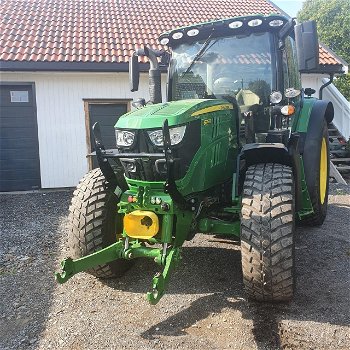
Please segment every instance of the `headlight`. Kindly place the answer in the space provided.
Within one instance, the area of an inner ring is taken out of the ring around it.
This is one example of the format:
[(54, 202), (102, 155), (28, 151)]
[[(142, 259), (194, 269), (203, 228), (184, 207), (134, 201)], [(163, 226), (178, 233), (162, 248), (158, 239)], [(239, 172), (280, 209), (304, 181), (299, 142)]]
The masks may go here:
[(276, 91), (275, 91), (270, 94), (270, 102), (274, 104), (277, 104), (281, 102), (283, 97), (281, 93), (282, 92)]
[(289, 98), (293, 98), (299, 96), (301, 92), (300, 90), (292, 88), (287, 88), (285, 91), (285, 97)]
[[(170, 128), (169, 131), (170, 135), (171, 145), (175, 145), (179, 144), (182, 140), (184, 136), (186, 128), (186, 126), (182, 126), (180, 127)], [(163, 135), (162, 130), (156, 130), (152, 131), (148, 131), (148, 134), (153, 144), (157, 146), (163, 146)]]
[(117, 146), (126, 147), (131, 147), (134, 142), (135, 137), (135, 133), (131, 131), (120, 130), (116, 130), (116, 142)]

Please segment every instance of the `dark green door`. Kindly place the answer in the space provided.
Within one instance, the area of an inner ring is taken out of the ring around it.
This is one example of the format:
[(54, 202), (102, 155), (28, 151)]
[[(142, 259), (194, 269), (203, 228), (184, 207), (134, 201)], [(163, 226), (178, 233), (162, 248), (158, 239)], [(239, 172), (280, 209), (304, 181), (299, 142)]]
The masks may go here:
[[(114, 126), (117, 121), (119, 117), (127, 112), (127, 103), (121, 103), (115, 104), (111, 103), (105, 104), (95, 104), (91, 103), (89, 106), (90, 130), (90, 134), (91, 150), (94, 151), (94, 143), (93, 138), (92, 127), (96, 121), (99, 123), (103, 142), (106, 149), (111, 149), (116, 148), (116, 140), (115, 135)], [(97, 162), (96, 157), (93, 157), (92, 167), (95, 168), (98, 166)]]
[(0, 87), (0, 191), (31, 190), (41, 188), (38, 138), (36, 112), (35, 105), (34, 88), (33, 84), (21, 85), (18, 84), (10, 85), (1, 84)]

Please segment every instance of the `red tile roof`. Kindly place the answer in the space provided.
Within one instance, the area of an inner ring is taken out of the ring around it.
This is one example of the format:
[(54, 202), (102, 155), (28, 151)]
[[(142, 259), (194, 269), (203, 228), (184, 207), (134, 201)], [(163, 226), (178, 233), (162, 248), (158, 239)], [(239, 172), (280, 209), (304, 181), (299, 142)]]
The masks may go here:
[[(161, 49), (157, 39), (161, 33), (177, 27), (218, 19), (259, 13), (265, 15), (272, 13), (280, 13), (266, 0), (69, 0), (1, 0), (0, 60), (5, 61), (49, 62), (86, 62), (125, 63), (135, 48), (146, 45)], [(321, 49), (320, 62), (324, 64), (341, 64), (337, 59), (326, 51)]]
[(319, 48), (320, 48), (319, 53), (319, 60), (321, 64), (333, 65), (338, 64), (342, 64), (338, 58), (337, 58), (330, 52), (324, 47), (320, 45)]

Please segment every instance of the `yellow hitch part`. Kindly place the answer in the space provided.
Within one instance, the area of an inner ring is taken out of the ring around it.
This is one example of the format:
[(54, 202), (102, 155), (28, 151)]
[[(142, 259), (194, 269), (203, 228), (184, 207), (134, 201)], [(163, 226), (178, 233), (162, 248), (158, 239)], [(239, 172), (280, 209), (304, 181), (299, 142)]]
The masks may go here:
[(141, 239), (148, 239), (154, 236), (158, 233), (159, 229), (159, 221), (157, 216), (154, 212), (148, 211), (136, 210), (124, 216), (124, 229), (126, 233), (129, 237)]

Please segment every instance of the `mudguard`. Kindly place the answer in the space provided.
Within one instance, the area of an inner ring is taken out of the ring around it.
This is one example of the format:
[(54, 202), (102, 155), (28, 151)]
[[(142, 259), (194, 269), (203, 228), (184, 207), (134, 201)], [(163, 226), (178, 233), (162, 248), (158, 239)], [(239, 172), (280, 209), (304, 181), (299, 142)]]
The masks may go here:
[(280, 143), (253, 143), (251, 144), (247, 144), (243, 147), (241, 151), (240, 158), (245, 160), (245, 166), (248, 167), (251, 165), (259, 163), (277, 163), (287, 165), (292, 165), (291, 160), (289, 156), (287, 147)]
[(297, 212), (303, 208), (302, 197), (302, 188), (301, 184), (303, 177), (303, 172), (301, 168), (301, 159), (298, 150), (299, 136), (297, 133), (293, 133), (290, 138), (288, 143), (288, 147), (280, 143), (260, 143), (248, 144), (243, 147), (238, 157), (237, 171), (239, 172), (238, 177), (239, 180), (236, 183), (236, 193), (241, 193), (245, 172), (250, 165), (261, 163), (276, 163), (290, 166), (292, 167), (295, 179), (296, 207)]
[(334, 109), (333, 105), (330, 101), (324, 100), (309, 99), (305, 99), (301, 113), (294, 128), (293, 127), (293, 132), (297, 132), (300, 136), (299, 141), (299, 153), (303, 155), (306, 139), (307, 138), (309, 139), (308, 143), (317, 135), (323, 127), (323, 120), (326, 120), (327, 123), (331, 123), (334, 117)]
[(316, 100), (312, 108), (307, 125), (307, 130), (296, 130), (300, 134), (299, 149), (300, 154), (304, 154), (304, 149), (311, 150), (315, 142), (319, 142), (319, 134), (322, 132), (324, 124), (324, 119), (327, 123), (331, 123), (334, 117), (334, 108), (332, 103), (328, 101), (322, 100)]
[[(302, 156), (304, 166), (305, 178), (307, 187), (315, 214), (314, 217), (326, 216), (327, 198), (323, 204), (319, 201), (319, 178), (320, 156), (322, 140), (325, 137), (327, 150), (329, 153), (329, 146), (327, 124), (333, 120), (334, 114), (334, 109), (332, 103), (328, 101), (317, 100), (312, 108), (306, 132), (300, 133), (300, 138), (299, 151)], [(329, 155), (328, 157), (327, 176), (329, 176)], [(328, 193), (328, 182), (326, 192)]]

